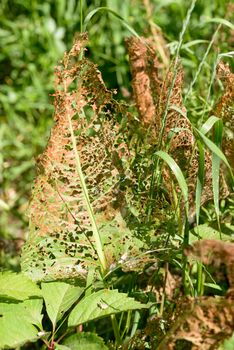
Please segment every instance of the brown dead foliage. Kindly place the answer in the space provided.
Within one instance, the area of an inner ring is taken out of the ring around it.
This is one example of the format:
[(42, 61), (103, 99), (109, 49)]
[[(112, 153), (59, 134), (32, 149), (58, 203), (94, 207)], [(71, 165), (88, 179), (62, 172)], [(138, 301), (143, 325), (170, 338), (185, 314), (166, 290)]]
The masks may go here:
[(226, 156), (233, 170), (234, 168), (234, 75), (231, 71), (229, 65), (222, 62), (220, 62), (217, 68), (217, 78), (223, 82), (225, 90), (215, 107), (212, 113), (218, 117), (222, 117), (226, 130), (225, 136), (223, 142), (223, 149)]
[[(154, 140), (158, 140), (162, 137), (163, 145), (167, 145), (169, 153), (179, 166), (186, 176), (189, 190), (190, 217), (193, 217), (195, 208), (194, 207), (195, 188), (197, 179), (199, 154), (191, 124), (187, 116), (186, 109), (183, 104), (182, 94), (183, 82), (183, 71), (180, 65), (176, 65), (165, 72), (165, 68), (160, 69), (158, 54), (155, 47), (150, 39), (131, 37), (126, 41), (128, 51), (132, 76), (132, 85), (137, 108), (139, 113), (140, 120), (150, 131), (153, 136)], [(205, 157), (205, 172), (204, 189), (202, 194), (201, 205), (213, 198), (212, 187), (212, 163), (210, 153), (206, 150)], [(170, 172), (167, 169), (164, 173), (164, 181), (169, 193), (172, 193), (171, 187), (172, 185)], [(224, 180), (221, 174), (221, 179), (223, 190), (221, 196), (226, 198), (228, 191)], [(169, 107), (167, 112), (165, 110), (169, 98)], [(162, 123), (165, 116), (165, 124)]]
[(159, 94), (160, 81), (158, 79), (158, 69), (159, 63), (157, 58), (149, 43), (145, 38), (141, 40), (135, 37), (131, 37), (126, 40), (126, 45), (128, 50), (131, 70), (132, 74), (132, 83), (134, 95), (135, 100), (141, 122), (145, 125), (150, 125), (155, 118), (157, 101), (156, 100)]
[(202, 263), (207, 265), (211, 265), (217, 268), (224, 264), (226, 268), (226, 274), (228, 279), (229, 285), (229, 289), (234, 289), (234, 243), (226, 242), (218, 240), (210, 240), (200, 240), (195, 243), (190, 247), (186, 249), (186, 254), (195, 258), (199, 259)]
[(195, 350), (213, 350), (218, 348), (218, 347), (223, 341), (231, 336), (233, 332), (234, 322), (234, 304), (231, 298), (226, 299), (222, 297), (218, 298), (208, 297), (202, 297), (198, 299), (189, 299), (185, 300), (181, 307), (179, 316), (175, 319), (174, 324), (157, 348), (157, 350), (172, 350), (177, 348), (178, 341), (186, 341), (188, 349)]
[(234, 327), (234, 304), (233, 300), (234, 280), (234, 243), (226, 242), (215, 240), (202, 240), (195, 243), (190, 247), (186, 249), (186, 254), (190, 257), (196, 258), (204, 264), (213, 266), (217, 269), (224, 265), (226, 268), (226, 273), (229, 284), (229, 289), (226, 297), (202, 297), (193, 299), (189, 298), (185, 299), (183, 303), (177, 305), (177, 316), (167, 334), (163, 339), (157, 349), (162, 350), (166, 349), (171, 350), (177, 348), (178, 341), (181, 340), (188, 342), (188, 348), (194, 350), (208, 350), (217, 349), (221, 343), (232, 335)]
[(76, 146), (79, 153), (82, 170), (89, 193), (90, 201), (95, 214), (102, 212), (109, 206), (117, 207), (124, 204), (120, 199), (119, 180), (121, 168), (117, 163), (127, 157), (127, 146), (120, 143), (119, 126), (113, 115), (121, 108), (112, 98), (112, 92), (107, 90), (95, 65), (85, 58), (80, 58), (88, 37), (84, 34), (77, 39), (70, 52), (65, 54), (62, 62), (56, 69), (56, 82), (54, 124), (47, 147), (44, 152), (37, 160), (38, 174), (34, 184), (29, 210), (30, 220), (30, 234), (22, 254), (22, 268), (36, 280), (47, 276), (55, 278), (81, 275), (85, 273), (84, 267), (89, 262), (94, 264), (97, 258), (93, 245), (92, 228), (78, 173), (71, 137), (71, 125), (75, 135)]

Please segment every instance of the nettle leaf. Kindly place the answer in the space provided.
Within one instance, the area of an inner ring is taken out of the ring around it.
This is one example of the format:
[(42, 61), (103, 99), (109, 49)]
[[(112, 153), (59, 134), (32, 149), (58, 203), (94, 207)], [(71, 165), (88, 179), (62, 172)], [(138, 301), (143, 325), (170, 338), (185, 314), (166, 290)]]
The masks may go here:
[(38, 328), (42, 331), (42, 327), (41, 323), (43, 315), (41, 314), (43, 303), (42, 299), (34, 299), (30, 300), (26, 300), (23, 302), (15, 304), (0, 303), (0, 348), (15, 348), (24, 344), (29, 341), (36, 341), (39, 337), (39, 333)]
[(17, 273), (7, 272), (0, 272), (0, 297), (3, 298), (1, 297), (11, 298), (19, 300), (23, 300), (27, 299), (32, 296), (41, 296), (41, 291), (39, 287), (26, 276), (20, 273), (16, 274)]
[(53, 325), (53, 329), (55, 329), (56, 322), (60, 320), (63, 315), (74, 303), (80, 296), (83, 291), (83, 288), (77, 287), (67, 283), (61, 282), (51, 282), (49, 283), (42, 283), (41, 287), (46, 306), (46, 310), (51, 321)]
[(125, 311), (144, 308), (148, 308), (149, 306), (145, 304), (142, 304), (132, 298), (128, 297), (128, 295), (123, 293), (119, 293), (118, 290), (101, 290), (81, 300), (81, 301), (72, 311), (69, 317), (68, 322), (68, 326), (75, 326), (86, 322), (118, 313)]
[[(106, 347), (102, 338), (93, 333), (85, 332), (80, 333), (74, 334), (66, 338), (62, 343), (68, 347), (68, 349), (75, 350), (77, 349), (82, 350), (108, 350), (107, 345)], [(58, 350), (60, 349), (59, 347)]]

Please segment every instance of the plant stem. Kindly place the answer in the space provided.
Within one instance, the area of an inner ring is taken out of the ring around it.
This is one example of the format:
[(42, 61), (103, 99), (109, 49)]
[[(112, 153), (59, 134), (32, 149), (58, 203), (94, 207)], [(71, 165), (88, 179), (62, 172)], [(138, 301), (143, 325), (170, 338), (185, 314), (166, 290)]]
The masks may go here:
[[(186, 276), (187, 270), (187, 256), (183, 253), (182, 261), (183, 275), (183, 283), (185, 294), (186, 295), (190, 294), (189, 293), (189, 285), (187, 275)], [(188, 246), (189, 242), (189, 226), (188, 219), (186, 216), (186, 219), (184, 229), (184, 233), (183, 248), (185, 248)]]
[(202, 296), (203, 294), (204, 289), (203, 282), (203, 266), (201, 262), (198, 262), (197, 265), (197, 294), (198, 296)]
[(80, 0), (79, 4), (80, 6), (80, 31), (82, 34), (83, 30), (83, 0)]
[(112, 325), (115, 337), (115, 338), (117, 345), (121, 344), (121, 338), (118, 325), (115, 315), (111, 315), (111, 317)]

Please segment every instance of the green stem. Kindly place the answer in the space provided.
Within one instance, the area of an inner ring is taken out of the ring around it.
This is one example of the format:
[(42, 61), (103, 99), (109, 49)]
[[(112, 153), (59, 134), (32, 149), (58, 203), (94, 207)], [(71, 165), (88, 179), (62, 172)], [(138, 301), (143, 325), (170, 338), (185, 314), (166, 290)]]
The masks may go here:
[(133, 324), (130, 337), (132, 338), (135, 334), (137, 330), (139, 324), (140, 318), (140, 312), (137, 310), (136, 310), (134, 315)]
[(115, 337), (115, 338), (117, 345), (121, 344), (121, 338), (118, 325), (115, 315), (111, 315), (111, 317), (112, 325)]
[(198, 296), (202, 296), (203, 294), (204, 289), (203, 282), (203, 266), (201, 262), (198, 262), (197, 265), (197, 294)]
[(79, 5), (80, 3), (80, 31), (82, 34), (83, 30), (83, 0), (80, 0)]
[[(186, 295), (190, 294), (189, 293), (189, 286), (187, 274), (187, 256), (183, 253), (182, 261), (183, 275), (183, 283), (185, 294)], [(184, 235), (183, 248), (185, 248), (188, 246), (189, 242), (189, 227), (188, 218), (186, 217), (185, 225), (184, 230)]]

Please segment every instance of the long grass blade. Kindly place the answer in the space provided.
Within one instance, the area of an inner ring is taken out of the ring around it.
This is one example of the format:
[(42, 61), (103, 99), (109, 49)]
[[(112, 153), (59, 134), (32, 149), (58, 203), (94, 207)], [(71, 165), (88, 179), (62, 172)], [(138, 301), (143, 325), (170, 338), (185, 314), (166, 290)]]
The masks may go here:
[(211, 130), (215, 123), (219, 122), (220, 120), (221, 119), (215, 116), (211, 116), (202, 126), (200, 129), (201, 132), (205, 135)]
[(226, 157), (222, 151), (220, 150), (218, 146), (216, 146), (214, 142), (213, 142), (208, 138), (199, 130), (196, 128), (194, 128), (195, 131), (200, 137), (210, 150), (215, 154), (223, 161), (230, 171), (231, 175), (233, 176), (231, 167), (230, 166)]
[[(219, 218), (220, 214), (219, 207), (219, 189), (220, 169), (220, 165), (221, 161), (219, 157), (215, 154), (213, 152), (212, 157), (212, 183), (214, 198), (214, 203), (217, 220), (219, 227)], [(214, 136), (214, 140), (215, 144), (219, 147), (221, 147), (223, 131), (223, 124), (221, 119), (219, 122), (215, 124)]]
[(232, 30), (234, 30), (234, 25), (229, 21), (223, 18), (210, 18), (208, 19), (207, 19), (203, 22), (206, 23), (216, 23), (226, 26)]
[(220, 164), (221, 162), (219, 157), (214, 153), (212, 155), (212, 182), (214, 201), (214, 205), (218, 223), (219, 223), (219, 214), (220, 216), (219, 207), (219, 189), (220, 171)]
[(188, 187), (185, 179), (183, 174), (181, 170), (177, 164), (171, 156), (167, 153), (163, 151), (158, 151), (155, 155), (161, 158), (165, 161), (170, 168), (172, 172), (176, 178), (180, 187), (185, 203), (186, 214), (188, 215)]
[(199, 140), (198, 143), (199, 157), (198, 172), (196, 188), (195, 203), (196, 217), (196, 221), (198, 227), (199, 224), (200, 211), (201, 201), (201, 197), (204, 184), (205, 166), (205, 154), (203, 146)]
[(107, 7), (98, 7), (88, 13), (89, 14), (85, 17), (83, 29), (84, 29), (85, 32), (87, 29), (87, 27), (92, 18), (96, 13), (104, 11), (105, 12), (107, 12), (111, 14), (119, 20), (132, 34), (140, 39), (141, 39), (137, 32), (129, 25), (125, 19), (116, 12)]
[(203, 57), (199, 65), (197, 70), (196, 71), (194, 78), (190, 85), (188, 89), (188, 91), (185, 97), (185, 102), (190, 95), (192, 91), (193, 87), (195, 84), (206, 61), (208, 55), (210, 51), (212, 46), (214, 43), (216, 37), (221, 27), (221, 23), (217, 28), (214, 34), (213, 35), (211, 40)]

